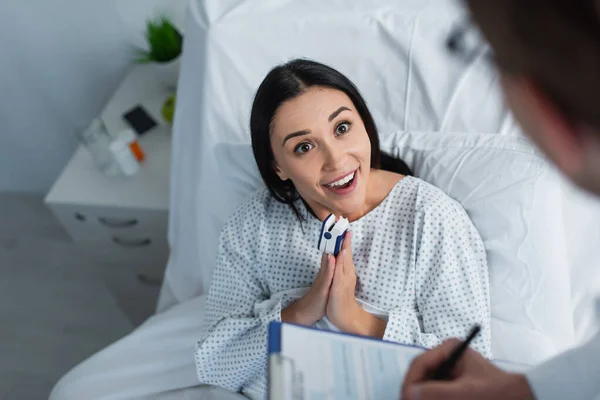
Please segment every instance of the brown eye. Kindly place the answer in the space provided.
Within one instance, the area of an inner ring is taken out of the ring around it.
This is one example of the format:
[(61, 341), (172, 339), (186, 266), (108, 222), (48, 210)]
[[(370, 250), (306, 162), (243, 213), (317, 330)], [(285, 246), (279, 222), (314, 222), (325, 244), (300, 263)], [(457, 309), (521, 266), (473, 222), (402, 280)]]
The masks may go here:
[(338, 125), (337, 126), (335, 132), (336, 136), (340, 136), (346, 134), (350, 129), (350, 123), (348, 122), (343, 122)]
[(294, 151), (297, 154), (304, 154), (311, 150), (313, 148), (312, 144), (305, 142), (306, 143), (302, 143), (297, 146)]

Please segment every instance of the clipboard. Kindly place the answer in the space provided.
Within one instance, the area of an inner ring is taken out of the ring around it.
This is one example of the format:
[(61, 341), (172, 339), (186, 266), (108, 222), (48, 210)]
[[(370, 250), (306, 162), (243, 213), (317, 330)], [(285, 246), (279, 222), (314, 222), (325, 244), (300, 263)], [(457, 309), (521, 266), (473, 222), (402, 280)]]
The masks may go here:
[(282, 399), (299, 400), (304, 399), (304, 389), (302, 375), (300, 371), (296, 368), (296, 363), (292, 358), (284, 356), (281, 352), (281, 333), (282, 323), (278, 322), (271, 322), (269, 326), (268, 337), (268, 399)]
[[(405, 346), (368, 337), (279, 322), (270, 322), (268, 332), (268, 400), (300, 400), (342, 398), (350, 400), (355, 399), (371, 398), (375, 400), (398, 399), (403, 375), (403, 367), (407, 367), (413, 357), (423, 352), (424, 348), (416, 346)], [(390, 349), (401, 349), (405, 363), (398, 363), (398, 371), (391, 370), (389, 374), (383, 374), (384, 364), (391, 365), (394, 354)], [(289, 340), (297, 342), (295, 355), (285, 354), (284, 345), (289, 345)], [(317, 370), (322, 379), (319, 383), (315, 383), (315, 374)], [(360, 354), (366, 360), (353, 359), (352, 355)], [(382, 358), (384, 359), (368, 362), (367, 358)], [(308, 368), (306, 362), (319, 364)], [(350, 367), (360, 365), (355, 371)], [(367, 391), (373, 396), (364, 396)], [(352, 384), (364, 381), (357, 386)], [(377, 369), (379, 363), (383, 364)]]
[[(351, 400), (365, 399), (382, 400), (399, 398), (404, 376), (413, 359), (427, 349), (421, 347), (389, 342), (374, 338), (279, 322), (270, 322), (268, 329), (268, 387), (267, 391), (269, 400), (321, 400), (341, 398)], [(525, 372), (530, 366), (500, 361), (493, 361), (496, 365), (505, 370), (516, 372)]]

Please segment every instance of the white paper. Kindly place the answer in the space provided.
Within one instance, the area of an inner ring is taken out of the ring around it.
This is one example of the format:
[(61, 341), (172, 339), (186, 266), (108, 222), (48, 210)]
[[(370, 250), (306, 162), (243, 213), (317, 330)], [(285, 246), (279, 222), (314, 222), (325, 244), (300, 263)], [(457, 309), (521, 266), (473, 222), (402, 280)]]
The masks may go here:
[(296, 389), (288, 388), (289, 391), (302, 392), (300, 398), (308, 400), (345, 399), (350, 400), (357, 399), (399, 399), (400, 391), (403, 378), (413, 358), (423, 351), (419, 348), (401, 346), (391, 343), (320, 331), (284, 324), (281, 332), (282, 342), (281, 355), (294, 365)]
[[(277, 396), (271, 395), (271, 399), (318, 400), (354, 400), (365, 399), (382, 400), (391, 399), (396, 400), (400, 398), (401, 385), (412, 360), (425, 350), (419, 347), (404, 346), (389, 342), (300, 327), (295, 325), (281, 324), (281, 361), (285, 366), (283, 375), (279, 370), (276, 378), (281, 380)], [(516, 372), (526, 370), (527, 366), (501, 362), (495, 362), (499, 367)]]

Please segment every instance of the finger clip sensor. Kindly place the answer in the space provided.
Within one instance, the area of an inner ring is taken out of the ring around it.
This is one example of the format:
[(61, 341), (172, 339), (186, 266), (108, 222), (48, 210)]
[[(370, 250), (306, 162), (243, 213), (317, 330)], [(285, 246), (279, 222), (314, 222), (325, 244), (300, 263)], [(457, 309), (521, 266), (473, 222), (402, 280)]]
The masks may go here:
[(348, 219), (341, 217), (336, 223), (336, 217), (334, 214), (330, 214), (323, 222), (318, 244), (318, 249), (323, 252), (337, 256), (341, 250), (344, 238), (348, 229), (349, 225)]

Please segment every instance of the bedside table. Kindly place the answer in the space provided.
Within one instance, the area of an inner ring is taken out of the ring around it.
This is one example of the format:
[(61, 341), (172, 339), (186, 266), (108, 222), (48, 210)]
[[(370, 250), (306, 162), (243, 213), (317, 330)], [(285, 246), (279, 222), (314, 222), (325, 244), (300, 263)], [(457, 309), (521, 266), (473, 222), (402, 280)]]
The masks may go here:
[(162, 88), (153, 77), (154, 71), (148, 66), (140, 66), (133, 69), (116, 92), (102, 113), (101, 118), (110, 132), (117, 132), (127, 127), (121, 115), (136, 105), (141, 104), (159, 125), (137, 139), (147, 156), (138, 173), (130, 177), (106, 177), (95, 165), (91, 155), (83, 146), (79, 147), (46, 197), (45, 202), (72, 238), (99, 266), (108, 288), (115, 297), (119, 306), (136, 326), (154, 313), (162, 279), (169, 255), (167, 239), (171, 145), (170, 127), (165, 123), (160, 114), (160, 107), (170, 92)]

